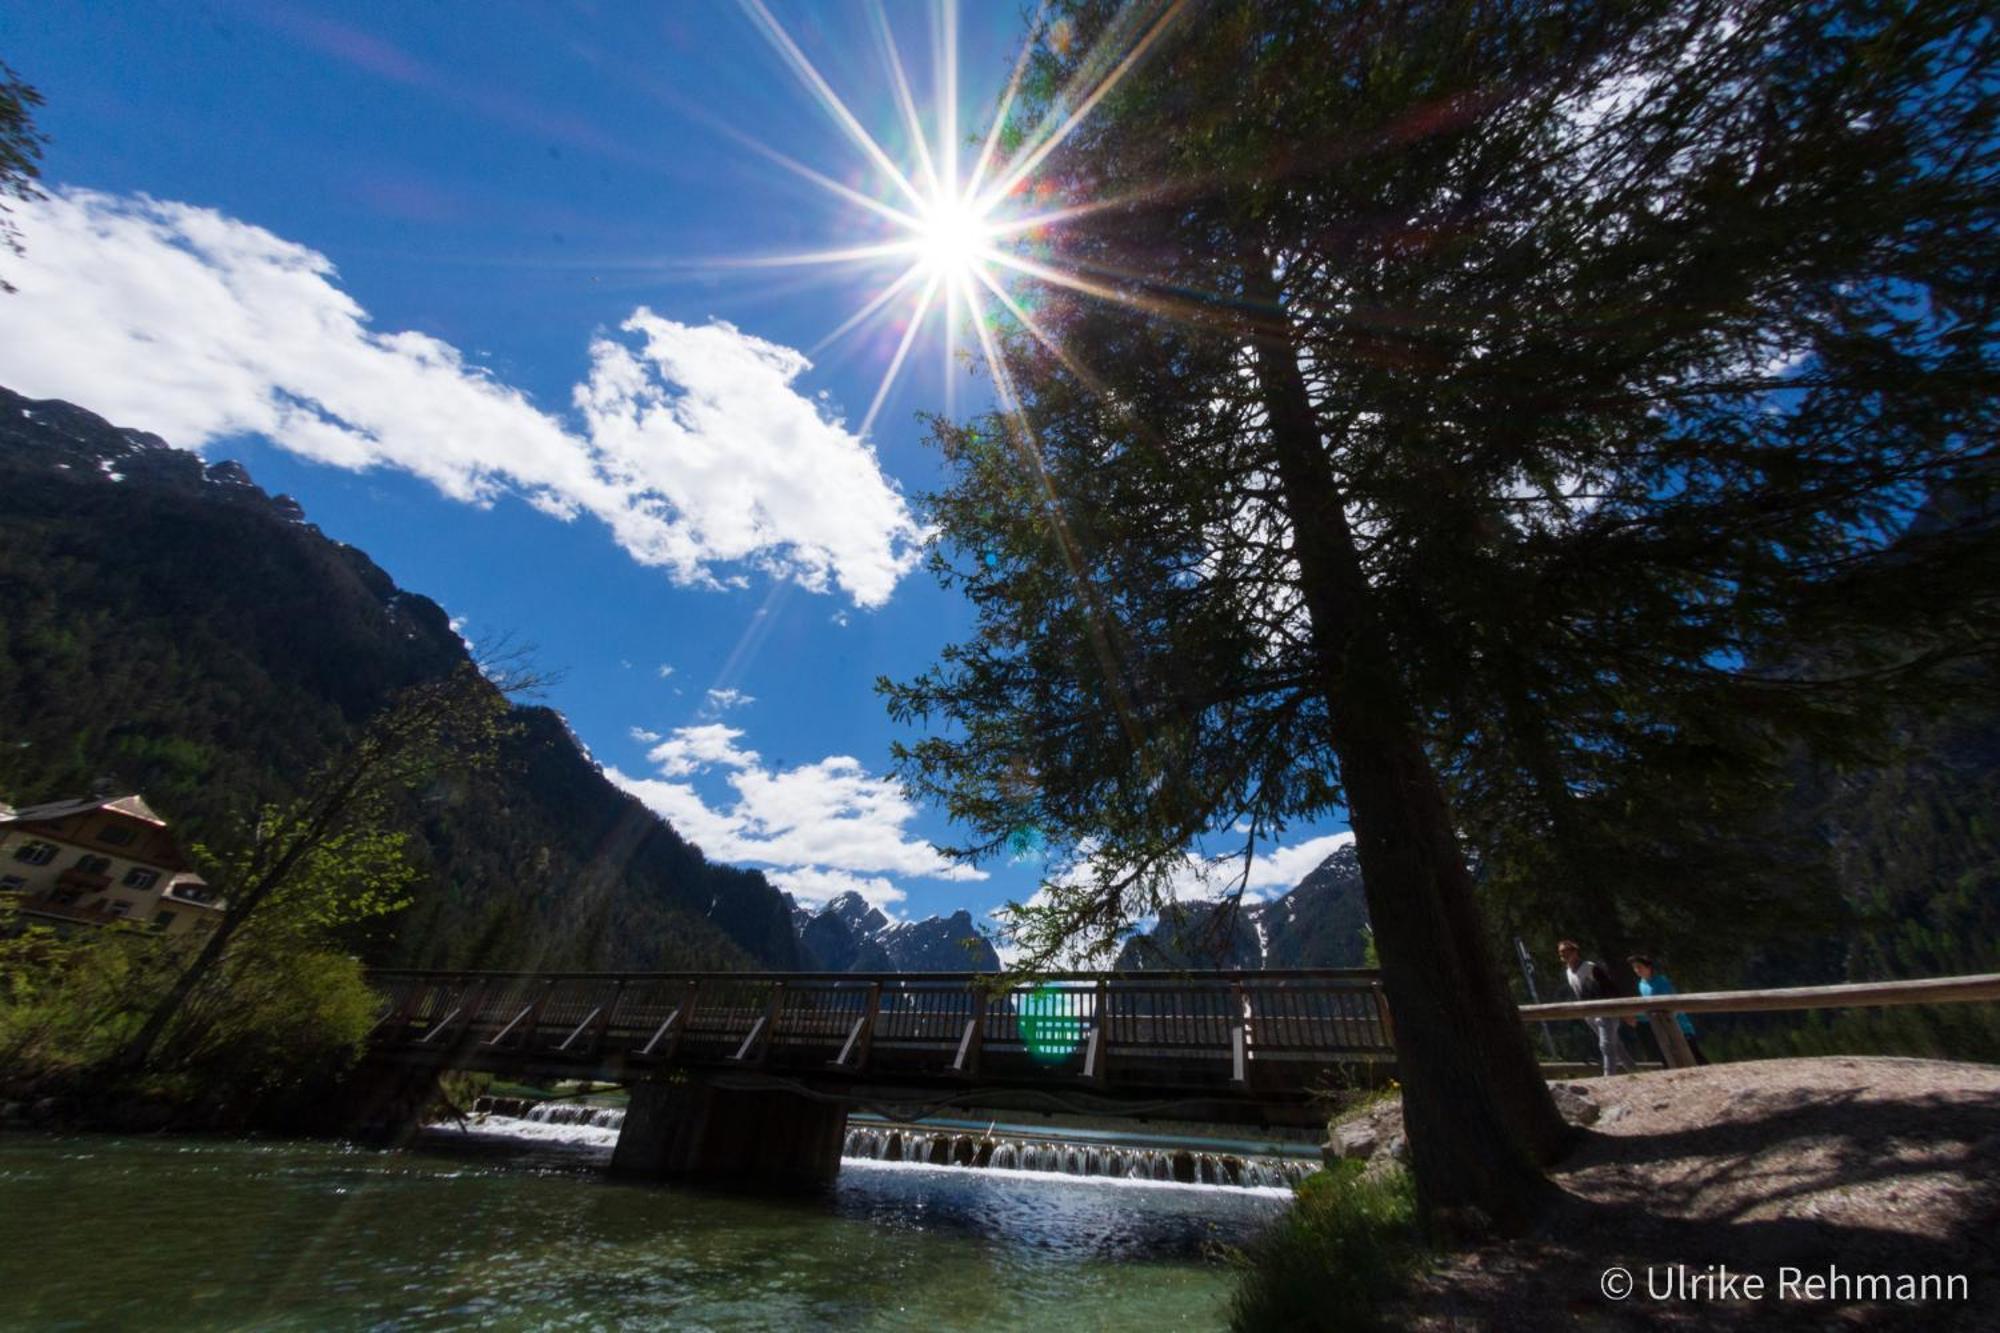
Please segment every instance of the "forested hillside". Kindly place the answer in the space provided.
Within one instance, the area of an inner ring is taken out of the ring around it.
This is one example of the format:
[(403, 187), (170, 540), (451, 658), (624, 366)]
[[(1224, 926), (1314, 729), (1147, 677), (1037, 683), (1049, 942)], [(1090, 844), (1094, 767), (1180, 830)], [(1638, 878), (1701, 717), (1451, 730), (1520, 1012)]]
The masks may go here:
[[(259, 804), (283, 797), (398, 687), (446, 674), (468, 655), (437, 604), (401, 589), (362, 552), (324, 537), (287, 496), (268, 497), (236, 463), (211, 463), (65, 403), (31, 401), (0, 388), (0, 797), (18, 804), (86, 791), (100, 782), (141, 792), (192, 841), (219, 843)], [(404, 812), (424, 874), (417, 903), (365, 947), (376, 962), (442, 966), (661, 967), (708, 965), (796, 966), (797, 950), (785, 900), (757, 873), (717, 865), (601, 775), (550, 709), (522, 707), (496, 770), (415, 795)]]

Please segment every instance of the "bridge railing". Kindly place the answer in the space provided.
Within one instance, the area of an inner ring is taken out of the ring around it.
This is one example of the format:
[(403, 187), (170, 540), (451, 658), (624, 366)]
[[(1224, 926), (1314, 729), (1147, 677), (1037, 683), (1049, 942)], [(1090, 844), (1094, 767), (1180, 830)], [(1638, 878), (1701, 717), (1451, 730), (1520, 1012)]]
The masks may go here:
[(1735, 991), (1674, 993), (1662, 996), (1558, 1002), (1520, 1006), (1522, 1019), (1545, 1022), (1564, 1019), (1647, 1018), (1670, 1067), (1686, 1067), (1696, 1062), (1673, 1015), (1791, 1011), (1926, 1004), (2000, 1001), (2000, 973), (1963, 976)]
[(539, 1063), (754, 1066), (890, 1077), (951, 1077), (1006, 1081), (1080, 1080), (1093, 1084), (1132, 1078), (1151, 1085), (1228, 1089), (1304, 1087), (1329, 1065), (1392, 1060), (1393, 1031), (1375, 972), (1293, 969), (1289, 971), (1057, 975), (996, 990), (991, 975), (965, 973), (869, 974), (734, 973), (554, 974), (372, 972), (384, 1008), (370, 1041), (379, 1049), (480, 1054), (487, 1064), (534, 1057)]

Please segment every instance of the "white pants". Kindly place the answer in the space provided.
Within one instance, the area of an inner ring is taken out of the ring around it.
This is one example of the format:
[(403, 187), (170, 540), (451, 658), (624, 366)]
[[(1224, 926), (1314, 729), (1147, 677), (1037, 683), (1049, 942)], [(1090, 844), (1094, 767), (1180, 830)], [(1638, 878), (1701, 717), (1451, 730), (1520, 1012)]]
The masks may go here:
[(1603, 1074), (1609, 1076), (1621, 1070), (1625, 1072), (1635, 1072), (1635, 1066), (1623, 1043), (1618, 1030), (1619, 1020), (1615, 1018), (1593, 1018), (1586, 1021), (1595, 1029), (1601, 1052)]

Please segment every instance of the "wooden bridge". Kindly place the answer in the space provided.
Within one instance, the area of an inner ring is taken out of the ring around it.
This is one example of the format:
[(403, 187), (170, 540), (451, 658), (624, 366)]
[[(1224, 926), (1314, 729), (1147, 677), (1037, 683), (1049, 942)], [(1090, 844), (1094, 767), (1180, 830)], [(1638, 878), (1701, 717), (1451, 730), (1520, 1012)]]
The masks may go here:
[(420, 1073), (464, 1069), (532, 1079), (570, 1078), (629, 1083), (634, 1095), (613, 1167), (636, 1174), (701, 1175), (779, 1183), (821, 1182), (832, 1176), (849, 1107), (881, 1109), (902, 1118), (949, 1109), (1076, 1111), (1099, 1115), (1170, 1116), (1239, 1123), (1309, 1125), (1324, 1117), (1309, 1104), (1314, 1088), (1353, 1083), (1357, 1069), (1393, 1061), (1391, 1020), (1375, 972), (1303, 970), (1161, 974), (1065, 974), (1008, 986), (985, 974), (559, 974), (374, 972), (370, 978), (385, 1004), (370, 1040), (371, 1063)]

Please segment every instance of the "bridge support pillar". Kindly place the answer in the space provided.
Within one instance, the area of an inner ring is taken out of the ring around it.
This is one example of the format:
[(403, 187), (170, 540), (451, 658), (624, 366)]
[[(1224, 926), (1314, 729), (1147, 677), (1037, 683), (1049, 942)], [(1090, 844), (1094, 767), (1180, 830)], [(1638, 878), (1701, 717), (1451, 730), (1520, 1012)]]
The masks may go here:
[(680, 1081), (639, 1082), (630, 1087), (630, 1101), (610, 1167), (613, 1174), (634, 1178), (675, 1179), (767, 1190), (810, 1191), (828, 1188), (837, 1175), (848, 1115), (843, 1104), (818, 1102), (787, 1091), (723, 1088), (695, 1075)]

